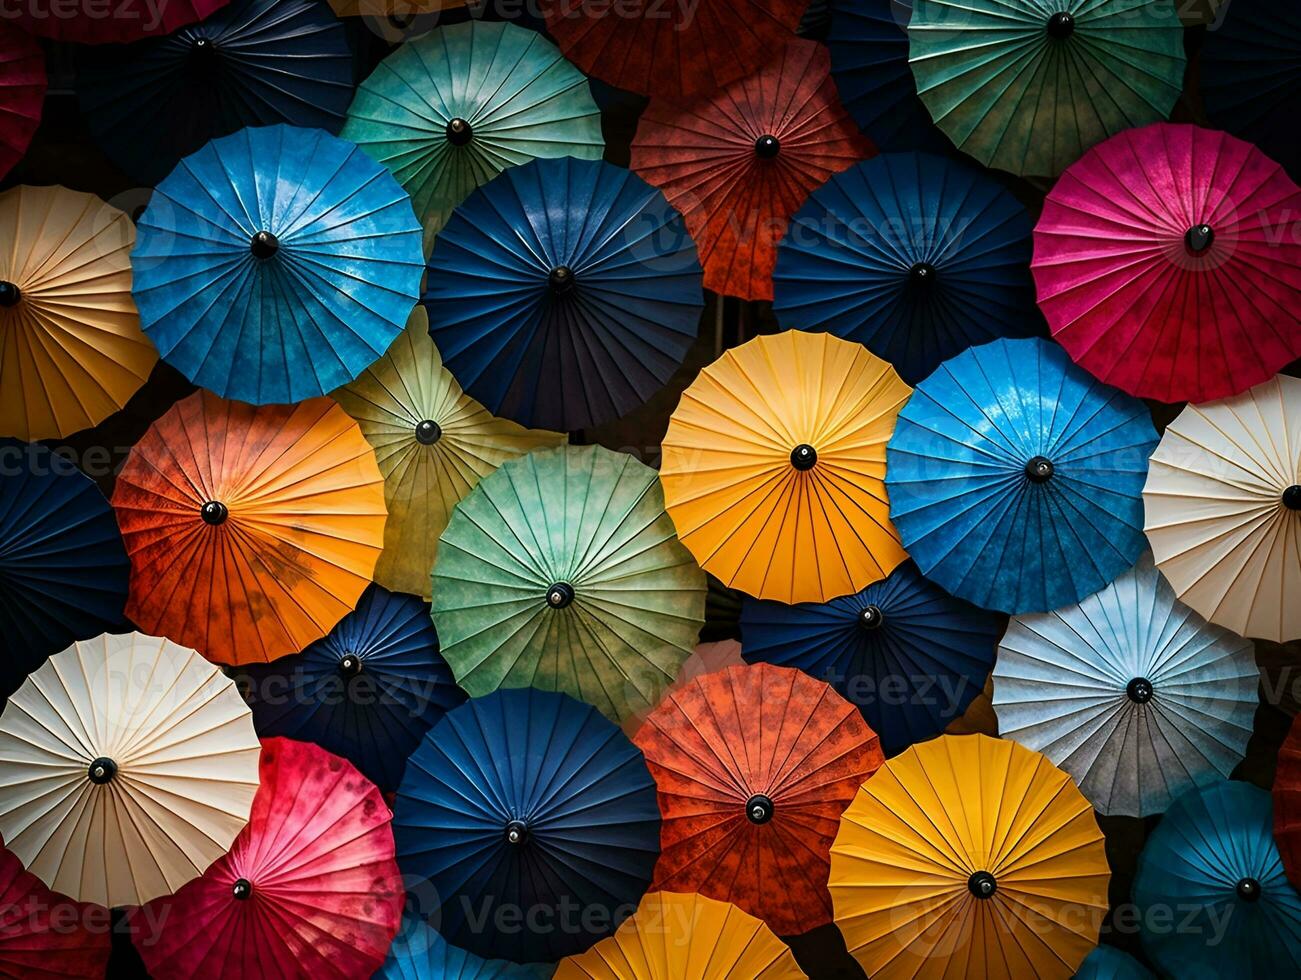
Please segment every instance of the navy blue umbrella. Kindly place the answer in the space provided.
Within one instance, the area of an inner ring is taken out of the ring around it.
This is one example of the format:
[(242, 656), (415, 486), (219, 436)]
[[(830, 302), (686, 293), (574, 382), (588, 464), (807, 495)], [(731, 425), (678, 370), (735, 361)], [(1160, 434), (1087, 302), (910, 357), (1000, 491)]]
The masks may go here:
[(980, 694), (994, 661), (1005, 618), (953, 597), (923, 577), (910, 560), (897, 567), (887, 578), (853, 594), (822, 603), (787, 604), (746, 598), (741, 618), (743, 657), (750, 663), (766, 662), (796, 668), (830, 683), (860, 709), (889, 756), (940, 733)]
[(0, 439), (0, 697), (8, 697), (49, 655), (64, 650), (74, 642), (124, 627), (123, 609), (127, 596), (130, 567), (112, 508), (95, 484), (66, 459), (40, 445)]
[(415, 596), (392, 593), (372, 583), (352, 611), (323, 638), (299, 653), (265, 664), (251, 664), (242, 669), (238, 686), (252, 708), (254, 723), (260, 737), (283, 736), (313, 743), (344, 757), (385, 791), (397, 789), (407, 760), (427, 731), (465, 698), (441, 654), (427, 604)]
[(571, 431), (614, 418), (642, 404), (670, 378), (696, 336), (703, 299), (701, 266), (680, 214), (669, 205), (661, 192), (625, 169), (599, 161), (542, 159), (509, 169), (472, 193), (456, 210), (438, 236), (429, 259), (427, 285), (422, 301), (428, 308), (430, 331), (447, 365), (468, 393), (492, 411), (528, 426)]
[(419, 909), (449, 942), (485, 957), (504, 957), (519, 963), (552, 961), (586, 949), (611, 932), (635, 907), (648, 886), (659, 853), (660, 821), (655, 787), (642, 754), (617, 727), (592, 708), (565, 695), (528, 688), (502, 689), (454, 708), (427, 735), (410, 760), (395, 803), (393, 823), (398, 862), (414, 902), (433, 894), (437, 907)]
[(774, 280), (774, 311), (783, 327), (825, 331), (858, 343), (891, 362), (905, 382), (916, 384), (943, 361), (969, 347), (1002, 337), (1044, 334), (1030, 270), (1033, 223), (1022, 205), (996, 181), (976, 168), (929, 154), (902, 153), (878, 156), (837, 175), (815, 191), (795, 215), (779, 248)]

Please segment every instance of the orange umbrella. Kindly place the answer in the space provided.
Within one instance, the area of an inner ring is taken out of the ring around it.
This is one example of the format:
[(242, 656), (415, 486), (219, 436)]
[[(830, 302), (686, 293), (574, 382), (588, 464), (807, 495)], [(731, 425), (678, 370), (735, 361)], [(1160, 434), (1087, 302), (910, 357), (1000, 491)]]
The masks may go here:
[(269, 661), (301, 649), (325, 635), (354, 606), (370, 579), (382, 547), (386, 514), (382, 479), (373, 452), (354, 421), (333, 401), (321, 397), (293, 405), (249, 406), (201, 391), (178, 403), (155, 423), (132, 450), (117, 482), (112, 500), (132, 565), (131, 593), (125, 613), (144, 630), (193, 647), (214, 662), (233, 664)]

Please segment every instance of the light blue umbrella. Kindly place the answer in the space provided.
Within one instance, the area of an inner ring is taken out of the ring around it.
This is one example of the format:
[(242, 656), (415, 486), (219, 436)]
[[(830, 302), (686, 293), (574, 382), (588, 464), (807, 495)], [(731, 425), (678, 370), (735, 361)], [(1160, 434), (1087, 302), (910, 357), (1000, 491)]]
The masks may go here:
[(554, 974), (554, 966), (546, 964), (519, 964), (497, 959), (486, 959), (448, 943), (444, 938), (418, 918), (406, 918), (394, 939), (387, 960), (371, 980), (547, 980)]
[(1074, 980), (1155, 980), (1154, 975), (1132, 956), (1112, 946), (1100, 945), (1090, 953), (1074, 976)]

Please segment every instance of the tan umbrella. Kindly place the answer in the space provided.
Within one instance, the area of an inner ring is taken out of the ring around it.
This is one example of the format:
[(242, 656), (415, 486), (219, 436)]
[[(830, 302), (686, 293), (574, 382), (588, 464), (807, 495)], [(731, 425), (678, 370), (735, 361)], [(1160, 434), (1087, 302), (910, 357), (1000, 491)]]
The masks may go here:
[(138, 904), (175, 891), (227, 850), (248, 819), (258, 782), (259, 744), (249, 711), (232, 682), (194, 651), (159, 638), (134, 633), (84, 640), (55, 655), (29, 677), (0, 713), (0, 783), (5, 793), (0, 815), (0, 838), (50, 888), (79, 900), (109, 906)]

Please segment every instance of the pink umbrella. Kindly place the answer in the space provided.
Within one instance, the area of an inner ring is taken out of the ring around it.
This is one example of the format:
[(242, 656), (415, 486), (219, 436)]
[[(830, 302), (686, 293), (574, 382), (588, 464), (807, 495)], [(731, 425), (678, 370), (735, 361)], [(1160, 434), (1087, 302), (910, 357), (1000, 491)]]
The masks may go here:
[(1096, 146), (1065, 171), (1049, 195), (1035, 232), (1033, 268), (1041, 307), (1056, 338), (1079, 364), (1102, 380), (1138, 396), (1167, 401), (1204, 401), (1236, 394), (1272, 376), (1301, 353), (1301, 192), (1280, 166), (1252, 146), (1218, 131), (1164, 123), (1123, 132)]
[(109, 911), (104, 907), (74, 901), (47, 888), (40, 879), (26, 871), (18, 857), (0, 846), (0, 978), (23, 980), (89, 980), (105, 976), (111, 948)]

